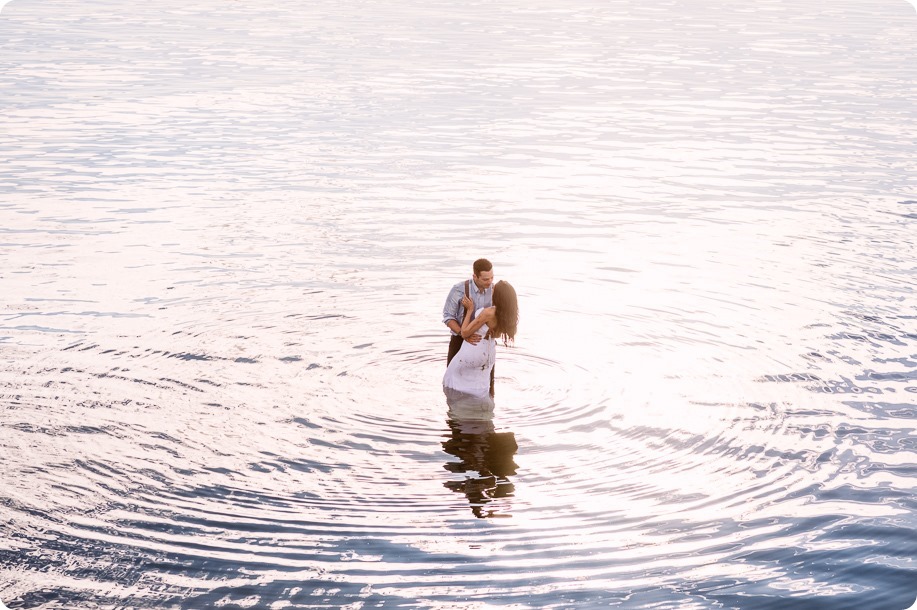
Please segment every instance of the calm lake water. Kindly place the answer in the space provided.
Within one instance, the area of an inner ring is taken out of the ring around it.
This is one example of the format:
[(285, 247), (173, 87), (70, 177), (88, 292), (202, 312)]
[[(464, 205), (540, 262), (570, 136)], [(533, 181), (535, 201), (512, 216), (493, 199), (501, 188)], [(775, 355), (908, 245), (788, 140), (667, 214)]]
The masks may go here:
[[(905, 0), (376, 1), (372, 0), (142, 2), (12, 0), (0, 16), (0, 598), (10, 609), (583, 608), (767, 608), (904, 610), (917, 598), (917, 13)], [(495, 409), (482, 413), (450, 407), (441, 389), (448, 335), (439, 318), (446, 293), (481, 255), (520, 293), (521, 323), (515, 347), (498, 349)]]

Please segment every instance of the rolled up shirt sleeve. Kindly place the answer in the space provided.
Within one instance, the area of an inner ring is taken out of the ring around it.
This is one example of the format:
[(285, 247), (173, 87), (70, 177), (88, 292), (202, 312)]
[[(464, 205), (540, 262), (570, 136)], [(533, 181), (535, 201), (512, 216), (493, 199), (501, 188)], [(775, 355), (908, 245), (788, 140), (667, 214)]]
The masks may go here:
[(446, 324), (450, 320), (454, 320), (461, 325), (462, 321), (460, 318), (459, 320), (461, 300), (463, 295), (463, 282), (452, 287), (448, 295), (443, 308), (443, 323)]

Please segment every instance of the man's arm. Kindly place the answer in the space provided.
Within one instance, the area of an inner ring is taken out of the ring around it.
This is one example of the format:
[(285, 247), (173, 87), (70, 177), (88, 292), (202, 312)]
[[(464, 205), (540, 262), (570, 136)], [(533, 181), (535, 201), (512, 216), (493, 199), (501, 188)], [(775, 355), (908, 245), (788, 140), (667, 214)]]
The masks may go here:
[[(460, 333), (460, 321), (457, 316), (459, 315), (459, 307), (462, 297), (461, 284), (453, 286), (448, 295), (443, 308), (443, 323), (456, 333)], [(455, 323), (455, 327), (451, 326)]]
[[(462, 301), (464, 296), (463, 289), (463, 284), (460, 283), (453, 287), (446, 299), (443, 310), (443, 321), (449, 329), (453, 331), (457, 335), (461, 336), (461, 326), (460, 321), (456, 318), (459, 313), (459, 306)], [(476, 334), (464, 340), (475, 346), (481, 339), (481, 334)]]

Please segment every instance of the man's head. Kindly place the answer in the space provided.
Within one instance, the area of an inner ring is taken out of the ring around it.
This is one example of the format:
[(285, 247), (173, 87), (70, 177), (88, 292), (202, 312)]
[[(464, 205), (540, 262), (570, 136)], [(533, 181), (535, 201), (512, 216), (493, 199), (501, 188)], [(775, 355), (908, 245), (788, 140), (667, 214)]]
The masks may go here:
[(474, 281), (475, 284), (479, 290), (483, 290), (489, 288), (493, 281), (492, 263), (486, 259), (482, 258), (477, 260), (473, 263)]

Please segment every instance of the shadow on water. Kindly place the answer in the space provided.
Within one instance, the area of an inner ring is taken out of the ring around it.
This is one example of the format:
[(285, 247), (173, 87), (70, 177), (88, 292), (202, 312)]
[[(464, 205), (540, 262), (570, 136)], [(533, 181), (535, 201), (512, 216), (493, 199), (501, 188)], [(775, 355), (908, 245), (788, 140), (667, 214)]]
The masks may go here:
[(512, 498), (515, 489), (508, 477), (516, 474), (517, 466), (513, 460), (518, 447), (513, 432), (497, 432), (494, 423), (495, 402), (490, 396), (478, 397), (446, 389), (446, 397), (449, 408), (447, 422), (450, 432), (442, 443), (444, 451), (460, 460), (447, 462), (443, 467), (449, 472), (465, 475), (463, 479), (447, 481), (443, 485), (453, 491), (464, 494), (470, 504), (472, 512), (478, 518), (510, 517), (511, 515), (492, 504), (496, 499)]

